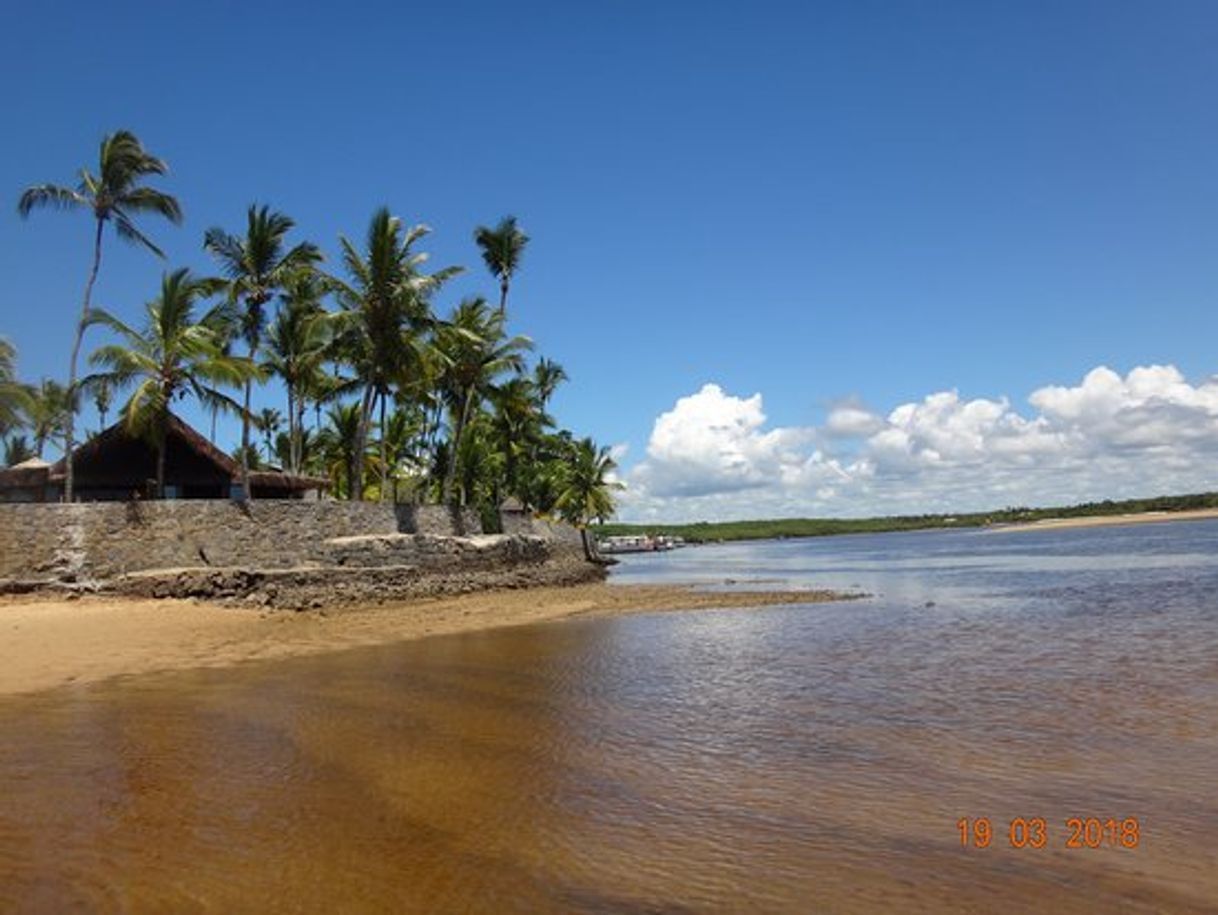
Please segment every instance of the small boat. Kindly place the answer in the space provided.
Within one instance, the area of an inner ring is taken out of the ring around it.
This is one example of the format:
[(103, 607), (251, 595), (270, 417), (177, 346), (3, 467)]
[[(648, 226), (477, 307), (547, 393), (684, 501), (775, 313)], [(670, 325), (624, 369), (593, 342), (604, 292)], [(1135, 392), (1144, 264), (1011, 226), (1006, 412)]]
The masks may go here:
[(598, 541), (598, 550), (603, 554), (642, 553), (666, 551), (673, 548), (674, 544), (668, 538), (661, 536), (639, 535), (620, 535), (607, 537)]

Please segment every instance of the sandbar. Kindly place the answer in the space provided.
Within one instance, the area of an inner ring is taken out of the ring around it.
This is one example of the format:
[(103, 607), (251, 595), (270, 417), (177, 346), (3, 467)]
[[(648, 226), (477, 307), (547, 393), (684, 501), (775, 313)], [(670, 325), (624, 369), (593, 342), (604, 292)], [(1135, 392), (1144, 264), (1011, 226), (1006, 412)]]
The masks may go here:
[(615, 585), (596, 583), (571, 586), (480, 592), (453, 597), (299, 613), (228, 607), (197, 601), (39, 595), (0, 599), (0, 695), (34, 692), (68, 684), (93, 683), (116, 676), (193, 668), (226, 666), (243, 662), (290, 657), (494, 627), (535, 623), (586, 614), (619, 614), (681, 610), (754, 607), (833, 600), (845, 596), (823, 591), (747, 591), (711, 592), (676, 585)]
[(991, 532), (1018, 532), (1092, 527), (1203, 520), (1218, 518), (1218, 509), (1198, 509), (1192, 510), (1169, 512), (1146, 512), (1130, 514), (1050, 518), (1028, 523), (996, 524), (986, 528)]

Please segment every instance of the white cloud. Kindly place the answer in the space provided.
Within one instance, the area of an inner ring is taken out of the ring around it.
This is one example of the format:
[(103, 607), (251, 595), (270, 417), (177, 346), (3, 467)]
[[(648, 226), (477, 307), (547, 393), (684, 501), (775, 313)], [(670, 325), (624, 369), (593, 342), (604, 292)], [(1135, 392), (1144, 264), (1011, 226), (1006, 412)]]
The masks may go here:
[(1136, 367), (1124, 377), (1103, 366), (1088, 373), (1077, 386), (1044, 386), (1028, 398), (1035, 412), (1025, 417), (1005, 399), (964, 399), (955, 391), (937, 392), (881, 415), (850, 401), (831, 408), (824, 427), (767, 427), (761, 394), (738, 398), (710, 383), (657, 418), (644, 459), (623, 475), (630, 487), (622, 497), (622, 518), (712, 519), (793, 515), (856, 515), (980, 509), (1015, 504), (1037, 505), (1208, 489), (1218, 486), (1213, 460), (1218, 454), (1218, 378), (1192, 385), (1172, 366)]
[(716, 384), (706, 384), (695, 394), (679, 399), (673, 409), (656, 418), (644, 461), (635, 468), (632, 478), (657, 497), (694, 496), (766, 487), (790, 465), (799, 465), (805, 458), (800, 449), (808, 439), (806, 430), (790, 428), (763, 431), (765, 420), (760, 393), (746, 399), (728, 395)]
[(885, 422), (882, 418), (861, 405), (848, 402), (834, 406), (830, 409), (824, 429), (825, 433), (831, 437), (854, 438), (873, 434), (883, 428)]

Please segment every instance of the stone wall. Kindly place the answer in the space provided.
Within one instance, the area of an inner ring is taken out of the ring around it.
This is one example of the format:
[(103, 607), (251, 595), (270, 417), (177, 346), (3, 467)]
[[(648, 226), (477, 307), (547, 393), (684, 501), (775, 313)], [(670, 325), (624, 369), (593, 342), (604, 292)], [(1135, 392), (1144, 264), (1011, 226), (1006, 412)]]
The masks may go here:
[(281, 568), (326, 561), (326, 541), (343, 537), (413, 533), (448, 535), (481, 532), (476, 515), (434, 506), (418, 507), (366, 502), (262, 500), (246, 506), (224, 500), (139, 501), (68, 504), (0, 504), (0, 577), (24, 578), (57, 577), (62, 579), (103, 578), (140, 570), (212, 566), (225, 567)]
[[(447, 506), (400, 504), (395, 507), (399, 532), (444, 536), (482, 534), (482, 528), (478, 513), (472, 508), (456, 508)], [(366, 533), (377, 533), (372, 530)]]
[[(465, 539), (428, 537), (424, 535), (388, 535), (384, 550), (353, 549), (357, 564), (296, 569), (199, 569), (141, 572), (112, 579), (105, 584), (106, 592), (153, 598), (193, 598), (233, 605), (300, 610), (383, 603), (489, 590), (568, 585), (603, 580), (604, 567), (584, 561), (582, 550), (571, 550), (570, 544), (532, 535), (488, 535)], [(425, 543), (444, 539), (447, 543)]]

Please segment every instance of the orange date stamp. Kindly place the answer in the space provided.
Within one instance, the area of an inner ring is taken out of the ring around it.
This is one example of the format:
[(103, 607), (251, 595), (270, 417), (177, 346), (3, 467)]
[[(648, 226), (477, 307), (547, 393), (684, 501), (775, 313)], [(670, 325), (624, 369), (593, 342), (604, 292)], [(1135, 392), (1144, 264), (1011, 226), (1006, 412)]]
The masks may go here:
[(989, 849), (997, 837), (996, 828), (1006, 827), (1006, 839), (1011, 847), (1041, 849), (1052, 845), (1069, 849), (1097, 849), (1102, 847), (1132, 849), (1137, 848), (1141, 840), (1141, 828), (1137, 817), (1114, 818), (1086, 817), (1070, 817), (1063, 821), (1064, 828), (1060, 831), (1044, 817), (1016, 817), (996, 827), (989, 817), (961, 817), (956, 824), (961, 846), (967, 848)]

